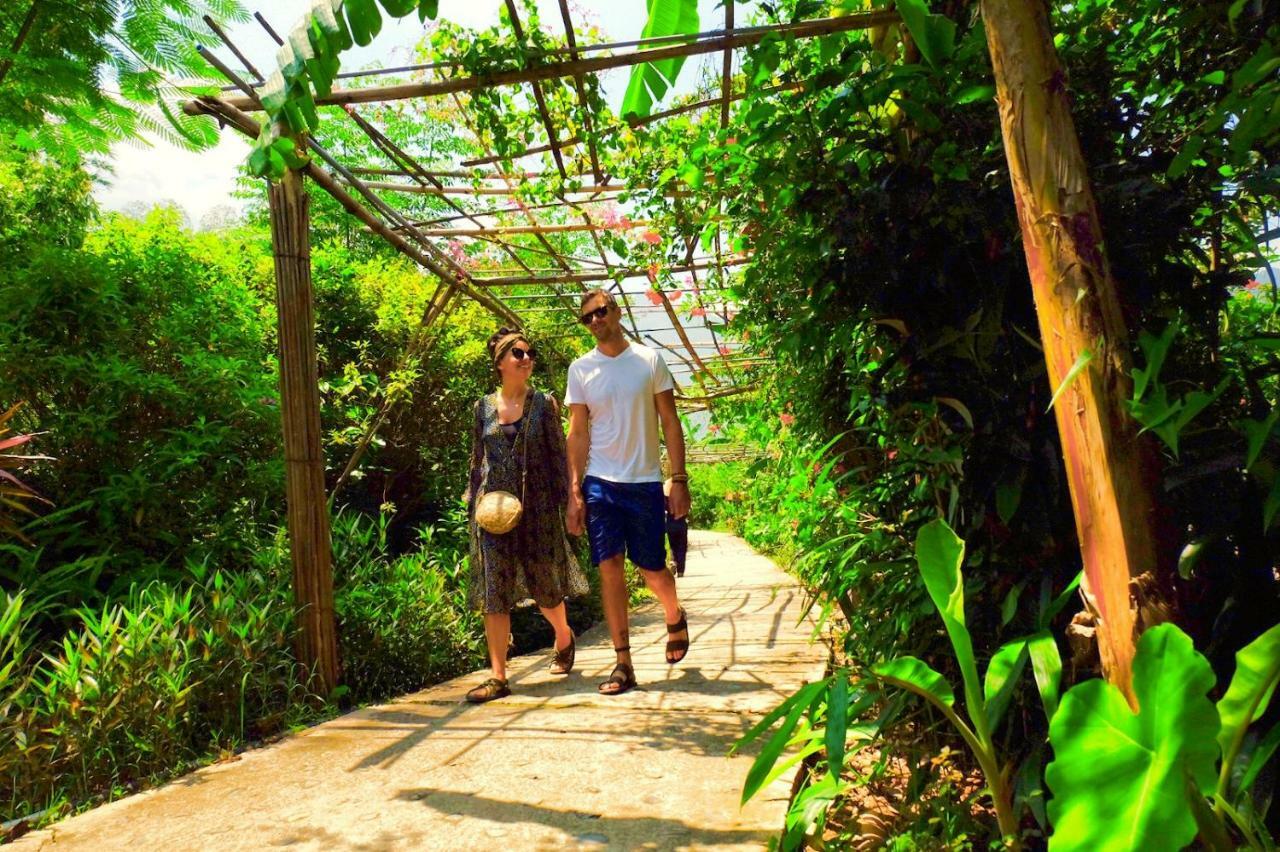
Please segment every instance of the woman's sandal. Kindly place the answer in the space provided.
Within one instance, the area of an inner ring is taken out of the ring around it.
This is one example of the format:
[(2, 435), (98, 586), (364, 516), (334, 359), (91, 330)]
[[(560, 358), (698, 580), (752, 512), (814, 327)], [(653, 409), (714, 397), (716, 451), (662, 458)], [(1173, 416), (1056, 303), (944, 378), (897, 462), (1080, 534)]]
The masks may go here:
[(571, 634), (571, 640), (569, 645), (564, 649), (555, 651), (552, 664), (550, 668), (550, 673), (554, 675), (566, 675), (570, 673), (574, 665), (576, 654), (576, 635)]
[[(609, 678), (598, 685), (598, 691), (605, 695), (619, 695), (628, 691), (637, 686), (634, 670), (632, 664), (619, 661), (615, 666)], [(622, 652), (631, 650), (628, 645), (621, 648), (615, 648), (615, 652)], [(616, 687), (610, 690), (610, 686)]]
[[(686, 632), (686, 639), (668, 640), (666, 644), (666, 653), (665, 657), (668, 664), (672, 665), (683, 661), (687, 655), (690, 644), (688, 633), (687, 614), (682, 608), (680, 620), (674, 624), (667, 624), (666, 627), (669, 634)], [(674, 653), (680, 656), (672, 658)]]
[(466, 701), (473, 704), (479, 704), (508, 696), (512, 693), (507, 680), (491, 677), (482, 684), (474, 688), (466, 693)]

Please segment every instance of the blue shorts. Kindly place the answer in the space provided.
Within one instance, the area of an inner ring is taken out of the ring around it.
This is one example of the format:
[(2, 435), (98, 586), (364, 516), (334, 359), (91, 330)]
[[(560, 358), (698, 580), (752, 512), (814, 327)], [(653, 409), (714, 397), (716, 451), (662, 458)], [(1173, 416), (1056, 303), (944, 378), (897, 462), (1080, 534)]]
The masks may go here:
[(631, 483), (618, 483), (587, 476), (583, 482), (582, 491), (586, 509), (587, 527), (592, 563), (598, 565), (605, 560), (624, 553), (638, 567), (645, 570), (665, 570), (665, 499), (661, 482)]

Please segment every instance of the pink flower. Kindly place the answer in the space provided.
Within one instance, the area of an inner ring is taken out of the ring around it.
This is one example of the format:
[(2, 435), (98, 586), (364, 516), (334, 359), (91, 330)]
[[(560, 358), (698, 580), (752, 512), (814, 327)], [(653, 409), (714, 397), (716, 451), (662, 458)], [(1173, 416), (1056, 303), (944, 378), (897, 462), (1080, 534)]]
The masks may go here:
[(697, 318), (706, 317), (706, 309), (701, 307), (695, 307), (691, 312), (691, 316)]
[(652, 289), (646, 290), (646, 296), (653, 305), (658, 306), (663, 304), (662, 295), (657, 291)]
[(641, 236), (641, 239), (645, 242), (655, 246), (660, 244), (662, 240), (661, 236), (654, 230), (650, 229), (645, 231)]
[(671, 302), (677, 302), (683, 297), (684, 293), (680, 290), (675, 290), (677, 291), (673, 291), (669, 294), (669, 298)]
[(457, 240), (448, 240), (448, 251), (452, 260), (460, 266), (467, 266), (467, 259), (464, 248), (461, 242)]
[(727, 355), (731, 354), (730, 348), (726, 345), (719, 345), (719, 353), (722, 355)]
[(656, 283), (661, 267), (657, 262), (649, 264), (647, 270), (647, 274), (651, 283)]
[(1251, 279), (1243, 286), (1247, 289), (1256, 289), (1261, 286), (1261, 282), (1256, 279)]
[(794, 415), (784, 413), (779, 415), (779, 419), (783, 425), (789, 427), (796, 421)]
[(732, 145), (737, 144), (736, 136), (731, 136), (726, 139), (726, 145)]
[(719, 424), (711, 423), (708, 428), (708, 431), (713, 434), (716, 434), (720, 432), (722, 428)]

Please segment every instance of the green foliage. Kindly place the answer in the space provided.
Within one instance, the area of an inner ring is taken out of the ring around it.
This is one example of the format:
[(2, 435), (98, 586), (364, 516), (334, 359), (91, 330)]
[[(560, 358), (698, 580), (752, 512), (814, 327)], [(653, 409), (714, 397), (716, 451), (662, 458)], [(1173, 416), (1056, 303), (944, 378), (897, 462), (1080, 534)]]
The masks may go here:
[(0, 18), (0, 136), (13, 141), (19, 148), (75, 157), (106, 153), (114, 142), (153, 134), (175, 144), (198, 149), (214, 145), (218, 134), (209, 119), (185, 117), (173, 103), (178, 97), (211, 90), (208, 86), (173, 83), (174, 78), (216, 79), (216, 74), (195, 49), (214, 37), (202, 20), (206, 14), (219, 24), (248, 19), (238, 0), (85, 0), (71, 4), (34, 1), (11, 3)]
[(248, 160), (249, 172), (277, 180), (290, 168), (298, 168), (305, 163), (298, 142), (305, 134), (317, 130), (320, 122), (314, 99), (330, 92), (341, 65), (339, 55), (354, 43), (366, 47), (381, 30), (382, 16), (379, 6), (392, 18), (402, 18), (417, 9), (421, 20), (436, 17), (439, 0), (335, 0), (318, 0), (294, 27), (277, 53), (277, 70), (270, 75), (259, 94), (267, 118)]
[[(1214, 706), (1207, 696), (1217, 680), (1207, 660), (1196, 651), (1190, 638), (1175, 625), (1163, 624), (1146, 631), (1139, 640), (1132, 678), (1138, 709), (1134, 712), (1117, 689), (1101, 680), (1086, 681), (1069, 690), (1049, 728), (1056, 759), (1046, 768), (1045, 779), (1054, 794), (1047, 809), (1055, 830), (1050, 845), (1052, 849), (1092, 849), (1183, 848), (1198, 835), (1214, 848), (1224, 848), (1230, 833), (1224, 814), (1252, 849), (1266, 849), (1265, 811), (1255, 812), (1249, 792), (1257, 776), (1239, 763), (1240, 747), (1250, 726), (1264, 714), (1280, 678), (1280, 624), (1271, 629), (1237, 653), (1236, 669), (1225, 695)], [(1213, 797), (1212, 811), (1204, 797)], [(1233, 777), (1241, 779), (1233, 790)]]
[(88, 236), (82, 249), (34, 243), (8, 267), (0, 291), (5, 310), (0, 316), (0, 398), (30, 400), (23, 420), (46, 432), (41, 449), (58, 461), (33, 470), (33, 483), (60, 508), (92, 501), (71, 523), (76, 530), (46, 526), (31, 535), (65, 551), (109, 551), (146, 562), (188, 552), (199, 542), (215, 553), (236, 545), (236, 530), (264, 519), (264, 507), (279, 498), (281, 469), (276, 454), (279, 431), (265, 276), (269, 269), (227, 238), (184, 233), (172, 212), (157, 211), (141, 222), (112, 216)]
[(0, 536), (17, 538), (30, 543), (19, 527), (16, 518), (21, 515), (34, 517), (35, 513), (28, 504), (43, 499), (29, 486), (17, 477), (14, 472), (26, 467), (33, 461), (48, 460), (46, 456), (30, 455), (30, 447), (23, 447), (37, 436), (30, 434), (9, 435), (11, 429), (6, 425), (23, 405), (19, 402), (0, 415)]
[(1173, 625), (1161, 625), (1145, 632), (1139, 641), (1132, 682), (1140, 710), (1134, 714), (1117, 688), (1097, 679), (1069, 689), (1049, 730), (1056, 757), (1044, 774), (1054, 796), (1049, 803), (1049, 815), (1054, 827), (1053, 848), (1069, 849), (1182, 848), (1196, 836), (1196, 825), (1188, 806), (1183, 773), (1189, 773), (1201, 794), (1213, 790), (1217, 714), (1207, 696), (1215, 681), (1207, 661), (1195, 651), (1190, 639)]
[[(675, 82), (686, 57), (673, 57), (656, 62), (644, 63), (633, 67), (620, 112), (623, 118), (639, 118), (647, 116)], [(699, 18), (696, 0), (649, 0), (646, 24), (640, 38), (652, 38), (679, 35), (691, 35), (699, 31)]]
[[(143, 786), (227, 750), (239, 748), (326, 713), (322, 696), (311, 695), (292, 652), (293, 616), (289, 558), (282, 530), (272, 542), (262, 542), (252, 569), (230, 571), (191, 561), (182, 580), (139, 585), (102, 607), (79, 609), (59, 643), (43, 642), (36, 628), (40, 615), (24, 593), (12, 594), (0, 612), (0, 796), (6, 820), (63, 799), (78, 804)], [(414, 690), (474, 668), (480, 660), (482, 632), (477, 616), (466, 609), (465, 539), (457, 525), (441, 530), (426, 526), (418, 531), (416, 548), (397, 556), (390, 553), (386, 522), (343, 513), (334, 521), (335, 593), (344, 674), (353, 701), (371, 701)]]

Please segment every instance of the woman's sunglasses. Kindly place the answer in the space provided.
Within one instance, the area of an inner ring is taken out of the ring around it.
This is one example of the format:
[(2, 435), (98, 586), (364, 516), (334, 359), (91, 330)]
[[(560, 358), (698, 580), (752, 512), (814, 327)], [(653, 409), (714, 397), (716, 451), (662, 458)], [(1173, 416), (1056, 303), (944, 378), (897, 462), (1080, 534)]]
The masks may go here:
[(609, 305), (604, 305), (598, 308), (580, 315), (580, 322), (584, 325), (589, 325), (595, 319), (603, 320), (609, 315)]
[(512, 354), (517, 361), (522, 361), (527, 357), (530, 359), (537, 359), (537, 350), (532, 347), (526, 349), (518, 347), (514, 347), (510, 350)]

